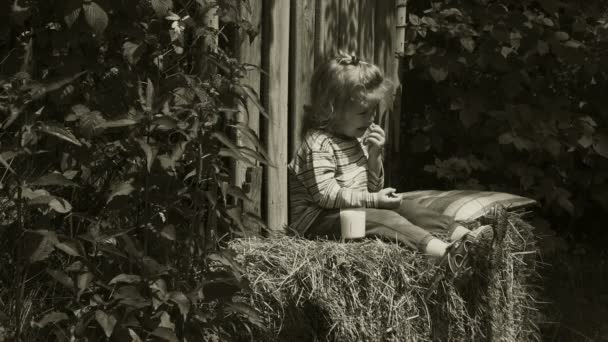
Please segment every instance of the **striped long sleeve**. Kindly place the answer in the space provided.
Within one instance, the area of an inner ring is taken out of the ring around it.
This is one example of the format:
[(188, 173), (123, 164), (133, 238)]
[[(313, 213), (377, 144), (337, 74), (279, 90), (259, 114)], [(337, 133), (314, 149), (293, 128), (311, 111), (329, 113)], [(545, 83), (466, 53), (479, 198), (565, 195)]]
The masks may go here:
[(310, 151), (305, 157), (305, 161), (301, 166), (298, 178), (307, 189), (316, 203), (323, 208), (340, 208), (363, 207), (376, 207), (376, 196), (368, 191), (366, 186), (363, 190), (360, 186), (352, 186), (348, 187), (340, 185), (336, 179), (336, 172), (339, 165), (335, 157), (335, 153), (329, 144), (323, 144), (319, 150)]
[(366, 207), (377, 208), (377, 192), (382, 188), (384, 181), (383, 171), (377, 175), (368, 171), (368, 158), (364, 147), (358, 139), (338, 137), (326, 132), (318, 130), (312, 130), (306, 134), (296, 155), (288, 166), (289, 176), (290, 202), (290, 225), (295, 229), (302, 232), (306, 230), (322, 210), (333, 208)]

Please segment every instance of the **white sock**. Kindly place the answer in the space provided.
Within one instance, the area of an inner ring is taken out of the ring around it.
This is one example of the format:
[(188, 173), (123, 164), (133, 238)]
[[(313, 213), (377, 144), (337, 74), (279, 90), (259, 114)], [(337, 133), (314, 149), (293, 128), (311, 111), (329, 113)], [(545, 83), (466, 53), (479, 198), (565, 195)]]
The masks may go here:
[(456, 241), (463, 237), (466, 234), (471, 232), (470, 230), (460, 225), (453, 230), (453, 231), (449, 238), (450, 241)]
[(443, 256), (446, 252), (446, 250), (448, 246), (448, 244), (438, 239), (434, 238), (428, 242), (428, 243), (425, 248), (425, 253), (433, 257), (434, 257), (438, 258)]

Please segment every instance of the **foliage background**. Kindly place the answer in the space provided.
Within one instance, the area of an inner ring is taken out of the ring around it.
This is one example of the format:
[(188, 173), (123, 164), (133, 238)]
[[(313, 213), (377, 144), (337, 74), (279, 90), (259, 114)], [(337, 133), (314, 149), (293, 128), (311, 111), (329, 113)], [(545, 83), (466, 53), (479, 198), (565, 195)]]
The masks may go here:
[[(240, 202), (249, 200), (240, 187), (232, 185), (229, 164), (231, 157), (251, 164), (268, 162), (254, 132), (235, 121), (236, 104), (250, 98), (259, 105), (256, 95), (240, 81), (251, 68), (241, 64), (227, 52), (226, 35), (245, 38), (256, 33), (241, 17), (241, 11), (248, 11), (247, 2), (227, 1), (218, 2), (169, 0), (72, 0), (68, 1), (20, 0), (2, 2), (0, 10), (0, 208), (2, 219), (0, 230), (0, 338), (12, 341), (54, 340), (125, 341), (231, 340), (260, 324), (256, 313), (247, 304), (233, 300), (236, 293), (250, 289), (231, 253), (223, 248), (226, 239), (243, 234), (243, 220), (262, 221), (250, 213), (242, 212)], [(230, 137), (237, 129), (252, 141), (255, 149), (236, 146)], [(223, 24), (220, 28), (209, 25), (210, 11), (217, 10)]]
[(415, 1), (411, 3), (407, 33), (408, 46), (403, 58), (406, 101), (404, 129), (407, 133), (403, 148), (407, 153), (402, 182), (409, 187), (436, 186), (503, 190), (533, 197), (541, 202), (546, 214), (575, 222), (608, 208), (608, 188), (606, 184), (608, 161), (608, 109), (606, 101), (608, 61), (607, 57), (608, 25), (605, 3), (599, 2), (565, 2), (554, 0), (532, 1), (447, 1), (439, 2)]
[(549, 334), (551, 340), (572, 340), (591, 341), (608, 336), (608, 332), (596, 317), (603, 315), (608, 304), (605, 291), (598, 289), (605, 281), (608, 259), (605, 249), (608, 238), (605, 228), (605, 215), (608, 211), (608, 53), (608, 3), (601, 1), (575, 1), (541, 0), (536, 1), (486, 0), (464, 1), (457, 0), (433, 1), (413, 0), (408, 3), (407, 47), (402, 60), (401, 78), (405, 85), (402, 125), (402, 153), (397, 184), (405, 190), (441, 188), (481, 189), (511, 192), (537, 199), (541, 205), (533, 220), (545, 260), (550, 263), (544, 272), (546, 293), (555, 308)]

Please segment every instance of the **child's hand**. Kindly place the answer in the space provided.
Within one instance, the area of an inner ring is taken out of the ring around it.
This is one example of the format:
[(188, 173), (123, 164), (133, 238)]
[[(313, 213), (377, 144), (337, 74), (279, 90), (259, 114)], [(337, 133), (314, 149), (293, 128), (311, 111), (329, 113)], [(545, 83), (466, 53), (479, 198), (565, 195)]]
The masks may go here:
[(383, 129), (379, 125), (372, 123), (369, 128), (369, 133), (366, 139), (365, 143), (368, 144), (370, 155), (375, 153), (379, 154), (386, 142), (385, 133)]
[(378, 191), (378, 209), (395, 209), (399, 207), (401, 203), (401, 196), (395, 194), (396, 189), (392, 188), (386, 188)]

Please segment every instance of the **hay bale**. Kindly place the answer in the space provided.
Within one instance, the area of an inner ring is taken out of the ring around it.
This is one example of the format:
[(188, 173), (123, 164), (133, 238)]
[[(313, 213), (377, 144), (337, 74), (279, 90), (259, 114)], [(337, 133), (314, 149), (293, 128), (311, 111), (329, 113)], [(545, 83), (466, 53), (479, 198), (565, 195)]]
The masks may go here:
[[(477, 272), (454, 277), (434, 265), (432, 260), (407, 248), (377, 240), (369, 240), (358, 243), (343, 243), (327, 241), (311, 241), (285, 236), (268, 239), (235, 240), (231, 245), (243, 263), (254, 292), (251, 297), (246, 298), (264, 317), (268, 331), (257, 331), (256, 340), (268, 341), (538, 341), (539, 331), (535, 324), (539, 319), (535, 301), (536, 249), (531, 227), (516, 215), (503, 213), (492, 222), (506, 231), (503, 242), (483, 257), (475, 260)], [(433, 293), (429, 294), (428, 289), (436, 274), (444, 275)]]

